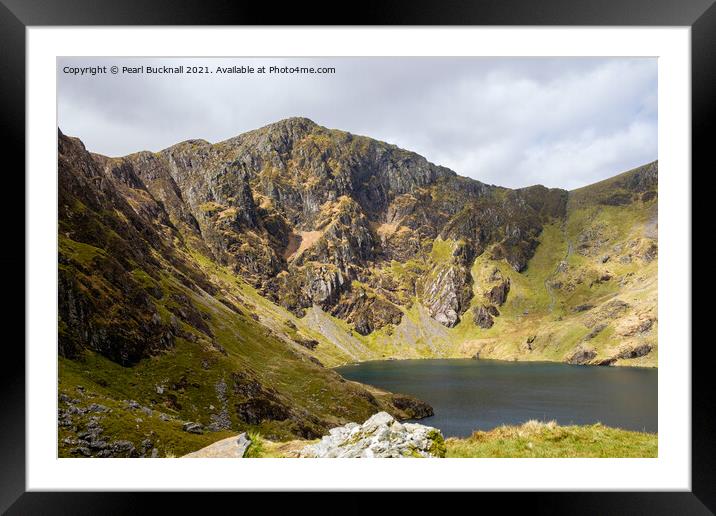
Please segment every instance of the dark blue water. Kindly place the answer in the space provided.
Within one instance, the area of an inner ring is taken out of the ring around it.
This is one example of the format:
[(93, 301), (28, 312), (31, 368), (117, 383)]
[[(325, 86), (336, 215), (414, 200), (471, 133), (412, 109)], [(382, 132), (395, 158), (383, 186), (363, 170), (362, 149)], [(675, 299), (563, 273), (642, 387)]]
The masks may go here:
[(441, 429), (445, 436), (468, 436), (475, 430), (488, 430), (504, 424), (520, 424), (531, 419), (543, 421), (555, 420), (561, 425), (601, 423), (609, 426), (632, 430), (657, 432), (657, 369), (614, 367), (581, 366), (544, 362), (510, 362), (487, 360), (455, 359), (375, 361), (341, 367), (336, 369), (345, 378), (368, 384), (397, 393), (410, 394), (431, 404), (436, 414), (419, 422)]

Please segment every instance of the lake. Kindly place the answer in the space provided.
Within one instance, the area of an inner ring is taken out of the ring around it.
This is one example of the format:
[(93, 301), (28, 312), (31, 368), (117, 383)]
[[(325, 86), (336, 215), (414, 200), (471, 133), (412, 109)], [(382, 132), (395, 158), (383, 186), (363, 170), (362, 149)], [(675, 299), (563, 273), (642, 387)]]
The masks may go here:
[(614, 367), (582, 366), (547, 362), (510, 362), (490, 360), (450, 359), (372, 361), (340, 367), (335, 370), (347, 379), (373, 385), (392, 392), (412, 395), (431, 404), (436, 414), (419, 422), (440, 429), (445, 436), (467, 437), (475, 430), (489, 430), (504, 424), (520, 424), (531, 419), (543, 421), (556, 420), (560, 425), (602, 423), (609, 426), (632, 430), (657, 432), (657, 369)]

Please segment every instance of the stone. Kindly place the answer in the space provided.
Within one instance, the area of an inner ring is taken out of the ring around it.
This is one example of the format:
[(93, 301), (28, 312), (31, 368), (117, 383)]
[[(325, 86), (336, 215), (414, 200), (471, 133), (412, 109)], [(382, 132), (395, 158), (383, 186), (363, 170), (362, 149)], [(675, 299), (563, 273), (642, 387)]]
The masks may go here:
[(572, 309), (576, 312), (579, 312), (588, 311), (594, 308), (594, 305), (590, 304), (581, 304), (576, 306)]
[(95, 403), (93, 403), (87, 407), (87, 411), (90, 412), (100, 413), (109, 412), (110, 410), (109, 408), (103, 405)]
[(600, 323), (595, 326), (592, 329), (584, 338), (584, 340), (590, 340), (597, 336), (600, 333), (608, 326), (606, 325), (608, 324)]
[(243, 458), (251, 443), (251, 441), (245, 432), (237, 436), (233, 436), (216, 442), (197, 451), (187, 454), (182, 458)]
[(588, 347), (582, 344), (580, 344), (573, 350), (571, 354), (566, 357), (565, 361), (570, 364), (584, 364), (594, 359), (597, 355), (597, 354), (594, 348)]
[(196, 434), (202, 434), (204, 430), (204, 426), (199, 423), (193, 422), (187, 422), (183, 424), (182, 429), (183, 431)]
[(111, 452), (111, 456), (121, 456), (130, 457), (134, 455), (136, 451), (134, 445), (131, 441), (125, 440), (119, 440), (112, 442), (109, 446)]
[(299, 457), (312, 458), (424, 458), (445, 456), (445, 445), (443, 436), (439, 430), (428, 426), (412, 423), (400, 423), (387, 412), (379, 412), (360, 425), (353, 422), (330, 430), (328, 435), (323, 437), (320, 442), (304, 447), (299, 453)]

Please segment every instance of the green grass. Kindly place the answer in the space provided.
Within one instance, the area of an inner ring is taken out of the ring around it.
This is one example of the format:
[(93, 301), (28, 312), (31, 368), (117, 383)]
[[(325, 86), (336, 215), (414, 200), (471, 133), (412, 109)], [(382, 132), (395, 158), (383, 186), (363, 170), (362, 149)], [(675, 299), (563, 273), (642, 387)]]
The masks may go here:
[(452, 253), (454, 248), (455, 242), (450, 240), (444, 240), (438, 237), (434, 240), (430, 256), (430, 260), (436, 265), (440, 264), (449, 263), (452, 257)]
[(447, 458), (575, 458), (580, 457), (589, 458), (658, 457), (658, 439), (656, 434), (628, 431), (604, 426), (600, 424), (580, 426), (560, 426), (553, 422), (545, 423), (530, 421), (520, 426), (505, 426), (486, 432), (479, 431), (465, 439), (448, 438), (447, 443)]
[[(147, 399), (147, 394), (139, 384), (140, 377), (132, 386), (126, 376), (131, 370), (117, 378), (117, 374), (123, 368), (103, 358), (88, 354), (85, 360), (78, 362), (59, 358), (59, 393), (79, 400), (78, 407), (85, 408), (93, 403), (104, 405), (112, 411), (104, 413), (88, 413), (75, 418), (76, 423), (80, 429), (87, 425), (90, 416), (98, 416), (100, 425), (104, 430), (100, 437), (110, 442), (116, 440), (129, 440), (137, 447), (145, 439), (151, 440), (160, 457), (180, 456), (208, 445), (215, 441), (234, 435), (233, 431), (209, 432), (201, 435), (183, 432), (181, 413), (164, 406), (153, 404)], [(64, 443), (64, 438), (72, 438), (76, 435), (71, 429), (59, 427), (59, 457), (77, 456), (72, 452), (73, 445)], [(130, 400), (136, 401), (143, 406), (151, 405), (151, 415), (140, 410), (130, 408), (126, 402)], [(161, 413), (171, 418), (167, 421), (160, 418)], [(111, 383), (107, 382), (108, 377), (113, 379)], [(61, 401), (60, 409), (65, 408)], [(128, 390), (122, 389), (122, 384)]]
[(106, 257), (106, 252), (103, 250), (88, 244), (75, 241), (61, 234), (58, 235), (59, 247), (60, 253), (73, 261), (85, 266), (90, 265), (94, 259), (98, 257), (102, 258)]
[(264, 440), (260, 433), (255, 431), (251, 431), (253, 432), (248, 432), (248, 437), (250, 440), (250, 444), (244, 455), (245, 458), (258, 458), (264, 456)]

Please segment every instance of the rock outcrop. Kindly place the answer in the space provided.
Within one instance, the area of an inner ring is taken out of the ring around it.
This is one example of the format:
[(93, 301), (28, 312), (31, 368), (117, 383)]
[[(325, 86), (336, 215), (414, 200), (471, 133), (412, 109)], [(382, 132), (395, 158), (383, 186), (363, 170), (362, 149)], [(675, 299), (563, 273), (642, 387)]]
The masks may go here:
[(434, 428), (418, 424), (398, 422), (386, 412), (379, 412), (362, 424), (352, 423), (332, 429), (319, 443), (307, 446), (300, 452), (300, 457), (318, 458), (411, 458), (444, 457), (446, 450), (443, 436), (440, 431)]
[(498, 306), (500, 306), (504, 304), (507, 298), (510, 288), (510, 280), (506, 279), (486, 293), (486, 298), (492, 303)]
[(483, 329), (487, 329), (491, 328), (494, 324), (493, 316), (499, 316), (499, 312), (494, 306), (490, 305), (481, 305), (473, 308), (473, 319), (476, 325)]
[(567, 356), (565, 358), (565, 362), (572, 364), (585, 364), (589, 362), (595, 358), (597, 354), (594, 348), (580, 344)]

